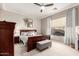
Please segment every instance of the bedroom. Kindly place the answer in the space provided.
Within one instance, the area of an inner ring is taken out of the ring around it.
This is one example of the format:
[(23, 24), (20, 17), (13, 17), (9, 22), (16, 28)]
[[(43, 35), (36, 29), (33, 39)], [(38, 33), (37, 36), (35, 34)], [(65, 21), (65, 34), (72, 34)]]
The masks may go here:
[[(50, 35), (51, 35), (51, 30), (50, 30), (50, 22), (52, 21), (50, 19), (52, 19), (50, 18), (50, 15), (54, 15), (60, 12), (61, 13), (64, 10), (68, 8), (71, 8), (78, 5), (79, 5), (74, 3), (72, 4), (72, 3), (69, 4), (69, 3), (54, 3), (53, 8), (51, 8), (52, 6), (46, 7), (46, 9), (41, 12), (40, 7), (34, 4), (34, 3), (0, 3), (0, 20), (2, 22), (2, 21), (6, 21), (6, 22), (13, 22), (13, 23), (16, 23), (15, 28), (14, 28), (14, 34), (13, 34), (13, 38), (15, 38), (14, 41), (17, 41), (15, 42), (16, 44), (13, 44), (14, 45), (14, 54), (16, 56), (16, 55), (21, 55), (21, 53), (24, 53), (22, 55), (34, 55), (37, 54), (40, 55), (40, 54), (37, 53), (41, 53), (39, 51), (35, 50), (34, 51), (27, 52), (28, 51), (23, 49), (23, 51), (20, 51), (24, 47), (25, 43), (24, 43), (26, 40), (23, 41), (23, 40), (19, 40), (19, 38), (22, 39), (20, 38), (20, 35), (31, 35), (32, 36), (32, 35), (35, 35), (36, 37), (34, 37), (34, 38), (36, 38), (34, 39), (36, 41), (30, 42), (36, 44), (37, 41), (40, 41), (41, 39), (43, 40), (44, 39), (45, 40), (45, 39), (50, 39)], [(31, 34), (24, 33), (24, 32), (29, 32), (29, 31), (32, 31), (32, 35)], [(31, 47), (34, 48), (37, 47), (34, 45)], [(49, 48), (45, 50), (43, 52), (49, 49)], [(40, 35), (40, 39), (38, 39)], [(27, 46), (31, 46), (32, 44)], [(7, 52), (3, 50), (3, 52)], [(3, 55), (7, 55), (4, 53)], [(21, 44), (18, 44), (18, 43), (21, 43)], [(2, 46), (0, 45), (1, 48)], [(30, 9), (31, 11), (29, 11)], [(23, 32), (22, 34), (21, 32)], [(29, 39), (31, 41), (31, 39)], [(37, 41), (35, 39), (37, 39)], [(57, 18), (58, 16), (56, 17)], [(53, 11), (52, 10), (53, 9)], [(28, 21), (28, 20), (30, 20)], [(8, 35), (6, 34), (6, 35)], [(40, 34), (38, 35), (38, 34)], [(6, 38), (8, 38), (6, 37)], [(33, 37), (32, 38), (33, 39)], [(42, 3), (41, 4), (42, 4)], [(63, 5), (63, 6), (62, 5)], [(26, 7), (26, 8), (25, 7)], [(33, 9), (32, 8), (33, 8)], [(58, 8), (58, 9), (57, 8)], [(32, 10), (31, 9), (32, 9)], [(57, 9), (57, 10), (56, 9)], [(48, 16), (49, 16), (49, 17)], [(54, 16), (55, 17), (55, 16)], [(49, 20), (50, 20), (50, 21)], [(6, 31), (5, 31), (6, 32)], [(21, 33), (21, 34), (20, 34)], [(41, 35), (42, 34), (42, 35)], [(26, 39), (26, 38), (25, 38)], [(50, 41), (50, 40), (49, 40)], [(35, 43), (34, 42), (35, 42)], [(51, 51), (51, 50), (50, 50)], [(49, 55), (50, 55), (50, 54)]]

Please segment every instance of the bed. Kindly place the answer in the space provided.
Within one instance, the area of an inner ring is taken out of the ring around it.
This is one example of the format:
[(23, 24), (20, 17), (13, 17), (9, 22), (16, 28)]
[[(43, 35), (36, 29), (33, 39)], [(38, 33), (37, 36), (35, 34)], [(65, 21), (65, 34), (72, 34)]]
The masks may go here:
[[(28, 52), (36, 48), (36, 44), (38, 41), (47, 40), (45, 39), (50, 39), (50, 36), (48, 35), (42, 35), (37, 33), (37, 30), (33, 29), (35, 30), (20, 30), (20, 39), (22, 40), (24, 44), (27, 48), (27, 52)], [(29, 35), (26, 33), (31, 33)], [(23, 34), (24, 34), (24, 35), (23, 36)]]

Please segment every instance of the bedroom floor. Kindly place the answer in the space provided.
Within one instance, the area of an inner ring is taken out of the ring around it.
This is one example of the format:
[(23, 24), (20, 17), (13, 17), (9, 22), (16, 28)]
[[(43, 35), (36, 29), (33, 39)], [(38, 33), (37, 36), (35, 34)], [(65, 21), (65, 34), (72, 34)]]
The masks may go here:
[(64, 43), (55, 42), (57, 41), (52, 41), (52, 47), (45, 50), (41, 52), (40, 52), (35, 49), (29, 52), (26, 52), (26, 48), (22, 45), (24, 44), (15, 44), (15, 56), (79, 56), (79, 51), (77, 51), (74, 49), (68, 46), (63, 44)]
[(64, 43), (64, 36), (63, 36), (51, 35), (51, 39), (58, 42), (63, 43)]

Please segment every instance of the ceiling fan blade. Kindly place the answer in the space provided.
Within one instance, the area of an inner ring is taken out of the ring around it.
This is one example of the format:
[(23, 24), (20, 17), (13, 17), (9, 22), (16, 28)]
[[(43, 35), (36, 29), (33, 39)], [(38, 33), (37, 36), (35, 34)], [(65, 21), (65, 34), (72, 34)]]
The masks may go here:
[(53, 3), (51, 4), (43, 5), (46, 7), (54, 5)]
[(36, 5), (41, 6), (39, 3), (33, 3)]

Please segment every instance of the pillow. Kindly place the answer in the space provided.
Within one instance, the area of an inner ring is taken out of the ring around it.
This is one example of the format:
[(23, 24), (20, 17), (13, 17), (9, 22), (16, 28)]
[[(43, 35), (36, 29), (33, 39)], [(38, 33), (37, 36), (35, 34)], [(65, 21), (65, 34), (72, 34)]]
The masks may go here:
[(33, 32), (31, 30), (29, 33), (28, 31), (28, 36), (33, 36)]
[(28, 32), (22, 32), (21, 35), (24, 36), (28, 36)]
[(28, 32), (28, 36), (33, 36), (37, 35), (37, 32), (33, 31), (29, 31), (31, 32)]
[(37, 35), (37, 32), (33, 31), (28, 31), (30, 32), (22, 32), (21, 35), (24, 36), (33, 36)]
[(33, 31), (32, 34), (33, 36), (37, 35), (37, 32)]

